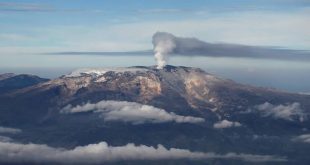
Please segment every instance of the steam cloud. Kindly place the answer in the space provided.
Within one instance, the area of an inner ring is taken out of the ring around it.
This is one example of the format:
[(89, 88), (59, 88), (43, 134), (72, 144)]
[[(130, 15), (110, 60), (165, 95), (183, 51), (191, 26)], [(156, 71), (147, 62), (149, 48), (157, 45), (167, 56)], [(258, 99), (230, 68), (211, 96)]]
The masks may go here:
[(188, 116), (184, 116), (178, 115), (174, 113), (169, 113), (162, 109), (147, 105), (140, 104), (135, 102), (119, 101), (111, 101), (113, 100), (106, 101), (104, 100), (97, 103), (88, 103), (81, 106), (72, 107), (72, 105), (67, 106), (62, 109), (62, 113), (70, 113), (89, 112), (93, 111), (93, 112), (101, 114), (105, 121), (119, 121), (128, 122), (133, 124), (154, 123), (174, 122), (179, 123), (198, 123), (206, 121), (202, 118)]
[(235, 159), (250, 162), (258, 162), (281, 161), (286, 161), (285, 157), (281, 157), (269, 155), (256, 155), (239, 153), (228, 153), (223, 155), (214, 153), (195, 152), (189, 151), (191, 150), (172, 148), (168, 149), (161, 145), (156, 147), (141, 145), (135, 145), (131, 143), (124, 146), (109, 146), (106, 142), (102, 142), (95, 144), (90, 144), (86, 146), (79, 146), (73, 149), (55, 148), (46, 145), (32, 144), (23, 144), (8, 142), (0, 142), (0, 162), (11, 163), (52, 163), (95, 164), (107, 162), (130, 160), (153, 160), (176, 159)]
[(167, 63), (169, 54), (172, 53), (176, 46), (175, 42), (175, 38), (172, 34), (166, 33), (158, 32), (153, 35), (153, 39), (152, 41), (154, 46), (155, 58), (157, 62), (157, 67), (158, 69), (162, 69)]
[(181, 55), (188, 56), (203, 56), (226, 57), (235, 57), (258, 58), (280, 59), (295, 60), (310, 60), (310, 52), (303, 50), (295, 50), (279, 48), (274, 47), (252, 46), (235, 44), (221, 43), (211, 43), (205, 42), (195, 38), (191, 38), (177, 37), (172, 34), (165, 32), (156, 32), (153, 36), (152, 41), (154, 49), (155, 54), (155, 58), (157, 62), (157, 68), (160, 69), (164, 67), (167, 63), (169, 54)]

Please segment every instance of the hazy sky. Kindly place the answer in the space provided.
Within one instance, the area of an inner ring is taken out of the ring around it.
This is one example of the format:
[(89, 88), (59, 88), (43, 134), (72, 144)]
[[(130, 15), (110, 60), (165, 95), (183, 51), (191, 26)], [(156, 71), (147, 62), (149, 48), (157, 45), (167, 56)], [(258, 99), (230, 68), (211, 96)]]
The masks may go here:
[[(130, 51), (149, 50), (153, 48), (152, 41), (152, 35), (158, 31), (165, 31), (180, 37), (195, 37), (210, 43), (228, 43), (258, 46), (269, 46), (300, 50), (310, 50), (310, 0), (146, 0), (57, 0), (0, 0), (0, 72), (38, 73), (48, 77), (54, 77), (69, 71), (70, 69), (82, 67), (122, 66), (141, 65), (156, 65), (152, 55), (138, 57), (122, 56), (106, 56), (102, 57), (85, 55), (81, 56), (63, 55), (44, 55), (40, 53), (90, 51), (88, 52), (105, 51)], [(201, 67), (217, 74), (244, 82), (258, 85), (269, 86), (308, 92), (310, 91), (308, 74), (310, 70), (310, 62), (301, 62), (274, 60), (263, 60), (229, 58), (189, 57), (171, 57), (171, 64)], [(290, 79), (286, 78), (284, 73), (290, 74)], [(48, 68), (54, 69), (47, 74)]]
[(197, 0), (193, 1), (185, 0), (132, 0), (128, 1), (120, 0), (87, 0), (18, 0), (0, 0), (0, 51), (1, 55), (41, 52), (74, 51), (124, 51), (152, 49), (151, 38), (156, 31), (166, 31), (182, 37), (196, 37), (209, 42), (222, 42), (252, 45), (275, 46), (284, 47), (292, 49), (310, 49), (310, 0)]

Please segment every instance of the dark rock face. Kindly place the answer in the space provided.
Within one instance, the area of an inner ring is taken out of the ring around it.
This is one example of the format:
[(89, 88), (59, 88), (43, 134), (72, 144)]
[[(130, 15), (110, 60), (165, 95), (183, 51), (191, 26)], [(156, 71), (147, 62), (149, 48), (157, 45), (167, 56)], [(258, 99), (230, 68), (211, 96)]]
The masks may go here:
[[(220, 78), (196, 68), (168, 66), (160, 70), (153, 67), (140, 67), (101, 69), (83, 69), (50, 81), (32, 76), (21, 75), (0, 80), (0, 86), (11, 86), (12, 90), (0, 96), (0, 125), (22, 128), (24, 133), (11, 137), (23, 142), (44, 143), (52, 146), (71, 147), (106, 141), (113, 145), (123, 145), (129, 143), (152, 145), (162, 144), (168, 147), (185, 148), (197, 151), (207, 151), (224, 153), (233, 151), (257, 154), (267, 154), (283, 155), (300, 164), (306, 164), (310, 161), (307, 154), (310, 144), (298, 143), (291, 140), (295, 136), (302, 134), (307, 134), (310, 128), (310, 124), (307, 118), (310, 108), (310, 96), (291, 93), (239, 84), (233, 81)], [(198, 124), (182, 124), (170, 123), (134, 125), (121, 122), (105, 122), (97, 113), (86, 113), (67, 115), (59, 113), (63, 108), (69, 104), (73, 106), (82, 105), (88, 102), (95, 103), (104, 100), (111, 100), (135, 102), (154, 106), (179, 115), (201, 117), (206, 121)], [(254, 107), (268, 102), (273, 105), (285, 105), (297, 102), (305, 115), (305, 120), (288, 120), (263, 113)], [(223, 120), (233, 121), (241, 123), (241, 127), (234, 127), (223, 129), (215, 129), (213, 124)]]

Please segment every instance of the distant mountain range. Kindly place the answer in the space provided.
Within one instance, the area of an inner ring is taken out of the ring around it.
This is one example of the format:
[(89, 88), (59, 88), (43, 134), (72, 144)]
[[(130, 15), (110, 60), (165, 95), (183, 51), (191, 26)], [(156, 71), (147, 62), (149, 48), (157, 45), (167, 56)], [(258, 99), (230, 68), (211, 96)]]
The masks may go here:
[[(143, 164), (147, 163), (182, 164), (245, 164), (256, 162), (263, 164), (310, 164), (308, 153), (310, 149), (310, 123), (308, 119), (310, 110), (310, 96), (282, 91), (274, 89), (263, 88), (240, 84), (208, 73), (198, 68), (178, 67), (169, 65), (162, 69), (142, 66), (123, 68), (108, 68), (80, 69), (68, 74), (52, 80), (45, 79), (31, 75), (22, 75), (6, 74), (0, 75), (0, 127), (19, 129), (23, 132), (11, 134), (1, 134), (0, 128), (0, 136), (11, 138), (10, 142), (0, 142), (0, 162), (10, 162), (5, 154), (1, 154), (1, 145), (17, 145), (13, 142), (23, 143), (45, 144), (53, 147), (71, 149), (75, 147), (98, 143), (104, 141), (113, 146), (123, 146), (130, 143), (152, 146), (160, 144), (168, 148), (177, 148), (206, 153), (213, 152), (219, 154), (236, 153), (244, 156), (217, 156), (205, 158), (205, 156), (189, 157), (171, 157), (160, 159), (155, 156), (151, 159), (147, 157), (142, 160), (128, 159), (131, 161), (106, 161), (112, 164)], [(10, 161), (14, 163), (35, 163), (33, 159), (23, 157), (22, 161)], [(64, 163), (60, 161), (40, 159), (39, 163)], [(249, 158), (247, 154), (256, 155), (268, 155), (269, 157), (261, 157), (261, 161), (257, 161), (256, 156)], [(126, 156), (120, 160), (127, 160)], [(87, 163), (93, 163), (90, 159)], [(71, 162), (66, 159), (65, 163)]]

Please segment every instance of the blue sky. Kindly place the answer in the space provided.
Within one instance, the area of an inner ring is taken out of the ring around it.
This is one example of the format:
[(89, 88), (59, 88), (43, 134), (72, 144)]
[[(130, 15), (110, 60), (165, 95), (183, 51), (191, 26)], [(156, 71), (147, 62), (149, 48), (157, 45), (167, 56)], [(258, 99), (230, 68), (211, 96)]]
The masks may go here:
[(196, 37), (209, 42), (222, 42), (255, 45), (287, 47), (293, 49), (310, 49), (310, 0), (254, 0), (250, 1), (244, 0), (197, 0), (193, 1), (185, 0), (132, 0), (128, 1), (120, 0), (103, 1), (99, 0), (18, 0), (0, 0), (0, 55), (32, 53), (66, 51), (126, 51), (152, 49), (151, 36), (157, 31), (166, 31), (183, 37)]

